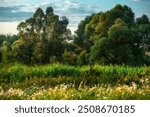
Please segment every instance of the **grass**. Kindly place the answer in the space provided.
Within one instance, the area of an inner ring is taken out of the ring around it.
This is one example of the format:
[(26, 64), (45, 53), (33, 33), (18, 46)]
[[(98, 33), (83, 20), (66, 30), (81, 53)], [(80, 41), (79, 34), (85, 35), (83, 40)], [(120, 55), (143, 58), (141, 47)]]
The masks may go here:
[(24, 89), (20, 89), (10, 88), (4, 91), (2, 87), (0, 87), (0, 99), (16, 99), (35, 100), (132, 100), (149, 100), (150, 98), (150, 87), (146, 84), (139, 86), (134, 83), (131, 83), (133, 84), (129, 86), (127, 85), (115, 85), (117, 86), (104, 85), (92, 87), (76, 88), (73, 86), (75, 85), (63, 84), (53, 87), (49, 87), (45, 88), (44, 86), (39, 87), (35, 85), (29, 87)]
[(117, 66), (102, 66), (98, 65), (90, 66), (81, 66), (83, 67), (75, 66), (70, 66), (61, 64), (57, 64), (38, 66), (28, 66), (16, 63), (5, 65), (0, 64), (0, 99), (47, 99), (54, 100), (61, 99), (65, 100), (72, 99), (76, 100), (89, 99), (95, 100), (96, 99), (114, 99), (112, 100), (121, 99), (146, 99), (144, 100), (150, 99), (150, 67), (139, 67)]

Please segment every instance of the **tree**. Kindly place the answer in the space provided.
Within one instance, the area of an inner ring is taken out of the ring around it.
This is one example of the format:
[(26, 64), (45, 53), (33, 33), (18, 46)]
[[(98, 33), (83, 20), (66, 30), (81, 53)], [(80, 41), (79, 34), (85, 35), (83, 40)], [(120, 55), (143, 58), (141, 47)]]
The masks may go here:
[[(61, 18), (53, 13), (53, 9), (52, 7), (48, 7), (46, 10), (46, 12), (45, 14), (41, 8), (38, 8), (33, 15), (33, 17), (26, 19), (26, 21), (19, 24), (17, 29), (18, 29), (20, 37), (21, 37), (19, 41), (15, 42), (13, 45), (13, 51), (17, 57), (20, 62), (23, 61), (21, 62), (27, 61), (25, 62), (29, 64), (33, 63), (37, 64), (38, 62), (39, 64), (57, 61), (61, 60), (62, 55), (64, 51), (63, 42), (70, 38), (70, 32), (67, 28), (69, 22), (67, 18), (65, 16)], [(26, 56), (24, 55), (26, 52)], [(26, 60), (27, 58), (28, 60), (28, 61)], [(16, 49), (19, 48), (21, 49)], [(54, 59), (55, 57), (55, 61)]]
[[(82, 24), (77, 31), (78, 31), (78, 37), (75, 41), (75, 43), (81, 44), (83, 45), (78, 46), (79, 52), (81, 52), (85, 49), (89, 53), (90, 53), (89, 61), (92, 63), (96, 62), (102, 64), (114, 64), (123, 65), (121, 64), (137, 66), (138, 65), (149, 64), (150, 58), (144, 54), (150, 50), (148, 50), (150, 43), (149, 39), (150, 37), (149, 18), (145, 15), (139, 18), (135, 21), (134, 16), (132, 9), (125, 5), (116, 5), (114, 8), (108, 11), (104, 12), (100, 12), (96, 14), (92, 15), (92, 17), (88, 20), (84, 20), (88, 22), (81, 22), (81, 25)], [(86, 42), (90, 42), (91, 45), (87, 45), (89, 44)]]
[(76, 64), (80, 65), (84, 65), (88, 63), (89, 59), (88, 61), (89, 58), (88, 57), (90, 50), (90, 49), (93, 44), (91, 40), (90, 42), (90, 38), (89, 35), (85, 33), (86, 26), (91, 20), (94, 15), (93, 13), (92, 15), (88, 16), (83, 20), (79, 23), (78, 28), (75, 32), (75, 35), (73, 43), (74, 45), (75, 43), (76, 47), (74, 50), (73, 54), (76, 55)]
[(127, 25), (124, 21), (120, 19), (116, 19), (115, 24), (110, 27), (108, 31), (108, 36), (111, 40), (112, 44), (114, 44), (116, 47), (117, 45), (120, 46), (124, 44), (132, 43), (134, 41), (133, 38), (131, 30), (127, 27)]
[(83, 50), (83, 52), (82, 50), (80, 54), (77, 58), (77, 64), (81, 66), (83, 65), (87, 65), (89, 62), (89, 54), (85, 51), (87, 50)]
[[(19, 36), (17, 35), (0, 35), (0, 49), (1, 47), (0, 52), (0, 64), (2, 61), (2, 54), (5, 54), (3, 53), (8, 54), (6, 56), (8, 57), (5, 57), (10, 59), (7, 61), (12, 61), (13, 58), (10, 57), (12, 53), (11, 54), (11, 45), (14, 41), (18, 40)], [(6, 52), (5, 51), (4, 53), (5, 49), (8, 51)], [(10, 55), (9, 53), (7, 53), (9, 51), (10, 51)]]
[(107, 33), (110, 27), (115, 23), (116, 19), (120, 18), (123, 21), (127, 24), (127, 27), (131, 27), (133, 25), (134, 19), (134, 14), (131, 9), (131, 8), (127, 7), (129, 6), (123, 5), (125, 6), (120, 5), (116, 5), (114, 8), (109, 11), (103, 13), (103, 12), (98, 13), (93, 16), (92, 19), (86, 26), (85, 32), (89, 35), (91, 41), (95, 41), (94, 42), (103, 37), (107, 37), (108, 35), (108, 33)]
[(78, 26), (78, 28), (75, 33), (76, 33), (76, 36), (74, 40), (74, 43), (80, 47), (82, 49), (86, 49), (84, 50), (89, 51), (90, 48), (92, 44), (89, 39), (91, 38), (85, 33), (85, 31), (86, 25), (90, 22), (94, 14), (90, 16), (87, 16), (83, 21), (82, 20)]
[(67, 51), (67, 50), (66, 48), (63, 54), (63, 63), (69, 65), (77, 65), (77, 55), (72, 51)]
[(110, 64), (125, 65), (129, 65), (133, 66), (142, 65), (145, 63), (146, 63), (144, 59), (145, 58), (145, 54), (142, 48), (140, 48), (141, 44), (137, 45), (137, 41), (135, 37), (135, 36), (137, 32), (134, 30), (129, 28), (126, 23), (122, 20), (120, 19), (116, 19), (115, 23), (108, 31), (108, 37), (104, 37), (98, 40), (92, 48), (90, 56), (91, 61), (97, 61), (98, 63), (105, 64)]
[(101, 65), (110, 64), (112, 62), (112, 58), (111, 54), (110, 50), (111, 52), (111, 43), (109, 39), (105, 37), (104, 37), (101, 39), (96, 43), (94, 44), (96, 45), (92, 46), (90, 56), (90, 62), (91, 64), (98, 63), (103, 64)]
[(2, 53), (2, 63), (9, 63), (11, 59), (12, 56), (11, 51), (11, 47), (9, 42), (5, 41), (2, 43), (1, 51)]
[[(80, 56), (81, 52), (85, 50), (86, 50), (86, 54), (93, 53), (90, 58), (91, 60), (96, 57), (97, 58), (94, 54), (99, 53), (100, 54), (97, 50), (93, 49), (98, 47), (91, 47), (94, 46), (99, 46), (96, 44), (100, 44), (100, 47), (102, 43), (103, 45), (105, 41), (112, 45), (114, 45), (110, 43), (110, 39), (108, 33), (109, 30), (114, 24), (119, 25), (119, 20), (118, 20), (118, 24), (115, 23), (118, 18), (121, 22), (120, 23), (125, 23), (121, 25), (127, 25), (122, 29), (119, 30), (125, 31), (123, 29), (132, 27), (132, 26), (134, 23), (134, 14), (132, 11), (132, 9), (125, 5), (124, 6), (120, 5), (116, 5), (113, 9), (110, 10), (105, 12), (101, 12), (97, 13), (85, 18), (85, 20), (81, 21), (76, 32), (77, 35), (75, 39), (74, 43), (78, 45), (78, 49), (75, 50), (79, 50), (78, 55), (79, 56)], [(102, 57), (104, 62), (101, 63), (116, 63), (116, 61), (111, 58), (114, 58), (115, 56), (113, 57), (111, 56), (114, 50), (111, 50), (109, 55), (107, 54), (110, 52), (105, 49), (108, 53)], [(125, 38), (120, 35), (119, 36), (121, 37), (117, 38), (117, 37), (119, 33), (114, 32), (115, 35), (113, 36), (116, 36), (114, 42), (117, 42), (116, 37), (117, 39), (122, 38)], [(132, 41), (128, 38), (123, 40), (124, 41), (128, 41), (128, 39)], [(127, 30), (123, 33), (129, 33)], [(104, 61), (104, 57), (106, 59), (107, 57), (107, 60)], [(98, 41), (102, 39), (104, 40), (100, 41)], [(122, 42), (123, 41), (121, 39), (121, 44)], [(104, 50), (104, 49), (105, 48), (101, 49)], [(108, 38), (106, 39), (103, 38)], [(92, 48), (93, 50), (90, 49)], [(124, 36), (126, 36), (125, 34)], [(77, 57), (79, 58), (81, 57)]]
[(26, 64), (30, 64), (34, 63), (33, 57), (33, 53), (31, 52), (33, 52), (33, 48), (34, 48), (33, 44), (31, 40), (28, 41), (28, 43), (21, 38), (20, 39), (14, 42), (12, 46), (12, 50), (15, 61), (16, 61)]
[(59, 16), (55, 15), (52, 11), (53, 11), (51, 7), (48, 7), (46, 11), (47, 11), (46, 14), (46, 21), (45, 19), (46, 23), (45, 30), (46, 40), (48, 41), (47, 46), (48, 46), (47, 51), (48, 51), (47, 54), (49, 55), (47, 55), (50, 61), (51, 62), (60, 61), (62, 59), (62, 55), (64, 51), (65, 47), (64, 49), (63, 42), (65, 41), (69, 38), (67, 37), (70, 36), (70, 32), (67, 28), (69, 22), (67, 18), (65, 16), (60, 18), (59, 20)]
[(146, 51), (144, 52), (149, 52), (150, 50), (150, 22), (148, 16), (144, 15), (141, 17), (136, 19), (136, 24), (135, 29), (137, 33), (136, 34), (136, 38), (137, 38), (139, 43), (141, 44), (141, 48), (142, 48)]
[(141, 17), (136, 19), (136, 23), (139, 24), (150, 24), (150, 23), (149, 19), (147, 15), (142, 15)]

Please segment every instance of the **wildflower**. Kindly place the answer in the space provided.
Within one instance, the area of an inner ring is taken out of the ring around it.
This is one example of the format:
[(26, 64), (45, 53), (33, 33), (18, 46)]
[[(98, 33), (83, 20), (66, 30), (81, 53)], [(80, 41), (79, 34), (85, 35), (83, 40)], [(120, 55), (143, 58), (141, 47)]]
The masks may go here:
[(11, 88), (7, 90), (6, 95), (10, 96), (17, 95), (20, 97), (24, 95), (24, 92), (22, 90), (18, 89), (15, 89)]
[(116, 90), (118, 92), (122, 91), (122, 88), (121, 87), (117, 87)]
[(137, 89), (137, 85), (133, 82), (132, 83), (133, 90), (136, 90)]

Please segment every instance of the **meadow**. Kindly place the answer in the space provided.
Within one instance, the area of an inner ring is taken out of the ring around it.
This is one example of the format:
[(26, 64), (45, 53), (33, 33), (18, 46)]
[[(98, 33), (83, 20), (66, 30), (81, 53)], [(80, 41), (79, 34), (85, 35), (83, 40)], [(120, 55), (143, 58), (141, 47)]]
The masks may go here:
[(14, 100), (19, 99), (44, 100), (48, 99), (51, 100), (98, 100), (121, 100), (125, 99), (142, 100), (150, 100), (150, 67), (139, 67), (117, 66), (107, 66), (95, 65), (89, 66), (91, 65), (83, 66), (71, 66), (57, 63), (53, 64), (36, 66), (29, 66), (17, 63), (13, 63), (11, 64), (0, 64), (0, 99), (12, 99)]

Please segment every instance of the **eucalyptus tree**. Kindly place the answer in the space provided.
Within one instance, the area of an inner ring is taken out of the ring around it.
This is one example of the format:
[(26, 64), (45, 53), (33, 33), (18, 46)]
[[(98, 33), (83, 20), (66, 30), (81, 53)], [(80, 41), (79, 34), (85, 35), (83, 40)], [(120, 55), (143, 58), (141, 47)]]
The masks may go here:
[[(61, 60), (62, 54), (64, 51), (63, 43), (68, 37), (69, 36), (70, 38), (70, 32), (67, 28), (69, 22), (67, 18), (65, 17), (59, 18), (59, 16), (54, 13), (52, 7), (48, 7), (45, 12), (40, 8), (37, 9), (31, 18), (26, 19), (25, 21), (20, 23), (17, 28), (19, 32), (20, 38), (21, 36), (20, 40), (15, 43), (14, 43), (14, 52), (18, 53), (17, 52), (19, 51), (15, 51), (17, 48), (20, 48), (20, 50), (20, 51), (24, 51), (22, 53), (23, 55), (25, 50), (26, 51), (28, 51), (30, 60), (29, 64), (32, 63), (40, 63), (40, 64), (49, 62), (51, 59), (52, 58), (56, 58), (56, 60), (60, 60)], [(25, 47), (29, 48), (24, 50)], [(23, 43), (23, 48), (21, 48), (22, 45)], [(52, 60), (53, 63), (55, 60)], [(19, 44), (20, 46), (16, 45)], [(15, 54), (16, 55), (18, 56), (18, 54)]]

